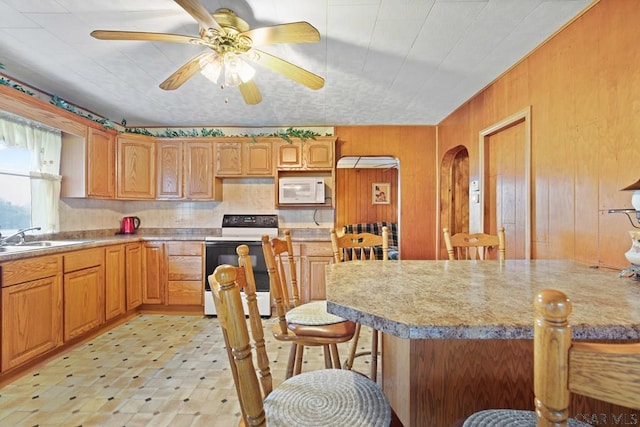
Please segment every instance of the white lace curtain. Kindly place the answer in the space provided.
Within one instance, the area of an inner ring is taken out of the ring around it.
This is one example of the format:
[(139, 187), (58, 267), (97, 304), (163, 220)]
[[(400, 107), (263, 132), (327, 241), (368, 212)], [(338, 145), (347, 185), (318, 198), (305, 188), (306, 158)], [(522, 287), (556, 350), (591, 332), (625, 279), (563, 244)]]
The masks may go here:
[(31, 224), (42, 227), (42, 232), (59, 232), (59, 205), (61, 180), (60, 171), (60, 156), (62, 144), (61, 132), (56, 130), (4, 114), (0, 114), (0, 141), (4, 140), (7, 145), (30, 150), (30, 167), (29, 174), (31, 181)]

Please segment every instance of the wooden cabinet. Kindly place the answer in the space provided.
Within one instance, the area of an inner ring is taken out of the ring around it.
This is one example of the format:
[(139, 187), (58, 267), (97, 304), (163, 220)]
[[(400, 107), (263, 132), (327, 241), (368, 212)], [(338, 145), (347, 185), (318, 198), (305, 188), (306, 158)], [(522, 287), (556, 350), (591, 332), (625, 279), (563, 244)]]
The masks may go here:
[(73, 197), (111, 199), (115, 198), (116, 144), (116, 132), (112, 130), (106, 130), (88, 127), (85, 136), (78, 136), (70, 134), (63, 134), (60, 171), (63, 178), (61, 185), (61, 197)]
[(154, 199), (156, 186), (155, 159), (155, 140), (153, 137), (131, 134), (122, 134), (117, 136), (117, 161), (116, 168), (117, 172), (116, 187), (117, 189), (116, 194), (118, 199)]
[(184, 198), (183, 187), (183, 142), (173, 140), (171, 141), (159, 141), (156, 146), (157, 160), (157, 183), (156, 198), (161, 199), (180, 199)]
[(112, 319), (126, 312), (126, 286), (125, 251), (124, 244), (105, 247), (105, 321)]
[(245, 140), (216, 142), (215, 146), (216, 176), (221, 177), (273, 177), (272, 143), (270, 141), (260, 142), (247, 139)]
[(201, 242), (177, 241), (175, 242), (170, 242), (166, 244), (167, 256), (167, 305), (203, 305), (204, 252), (204, 244)]
[(162, 140), (157, 145), (157, 188), (156, 199), (220, 200), (222, 196), (221, 181), (214, 177), (213, 150), (214, 143), (210, 141), (188, 141)]
[(132, 310), (138, 307), (142, 304), (143, 286), (143, 272), (142, 268), (143, 264), (142, 247), (141, 243), (130, 243), (125, 245), (125, 267), (126, 297), (126, 307), (127, 311)]
[(63, 255), (64, 269), (63, 289), (64, 295), (64, 340), (67, 341), (83, 334), (95, 328), (104, 323), (105, 315), (105, 306), (104, 302), (105, 290), (104, 263), (104, 248), (94, 248), (67, 253)]
[(63, 336), (62, 283), (62, 256), (56, 255), (2, 263), (1, 268), (1, 281), (2, 285), (1, 296), (1, 368), (3, 372), (18, 366), (61, 345)]
[(166, 299), (165, 296), (166, 273), (165, 250), (163, 243), (155, 242), (147, 242), (142, 245), (143, 257), (142, 257), (143, 271), (142, 304), (165, 304)]
[(276, 142), (277, 158), (276, 164), (278, 169), (291, 169), (306, 170), (311, 169), (315, 170), (320, 169), (329, 170), (334, 168), (335, 137), (328, 138), (324, 138), (308, 139), (304, 141), (299, 140), (287, 141), (280, 141)]
[(300, 244), (300, 253), (301, 265), (300, 272), (301, 276), (300, 289), (300, 297), (302, 302), (308, 302), (314, 300), (322, 300), (326, 299), (325, 284), (325, 266), (333, 262), (333, 256), (331, 242), (309, 242)]

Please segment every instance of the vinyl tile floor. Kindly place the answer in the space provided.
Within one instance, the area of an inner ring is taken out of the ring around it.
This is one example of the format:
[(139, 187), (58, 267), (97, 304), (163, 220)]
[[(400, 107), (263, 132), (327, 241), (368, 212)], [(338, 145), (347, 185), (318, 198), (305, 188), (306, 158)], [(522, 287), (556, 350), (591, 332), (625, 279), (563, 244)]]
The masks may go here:
[[(239, 405), (231, 374), (220, 327), (215, 317), (145, 314), (136, 317), (42, 364), (0, 389), (0, 426), (23, 427), (53, 427), (96, 426), (157, 427), (236, 426), (240, 416)], [(274, 319), (262, 321), (275, 387), (284, 380), (290, 345), (275, 340), (270, 333)], [(324, 368), (324, 356), (321, 348), (305, 348), (303, 371)], [(370, 346), (371, 329), (363, 327), (358, 345), (364, 350)], [(355, 369), (368, 373), (368, 357), (356, 358)], [(346, 359), (348, 347), (347, 343), (338, 346), (342, 363)]]

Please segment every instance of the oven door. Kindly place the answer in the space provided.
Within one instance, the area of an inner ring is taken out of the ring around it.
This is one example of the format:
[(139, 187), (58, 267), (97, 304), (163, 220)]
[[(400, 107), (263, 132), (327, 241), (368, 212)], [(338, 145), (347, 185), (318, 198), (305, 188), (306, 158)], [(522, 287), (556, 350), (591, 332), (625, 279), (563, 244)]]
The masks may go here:
[[(238, 266), (238, 256), (235, 249), (243, 243), (249, 247), (249, 254), (253, 268), (256, 285), (256, 293), (258, 301), (258, 309), (261, 316), (270, 318), (271, 314), (270, 286), (268, 273), (265, 261), (261, 242), (251, 241), (207, 241), (205, 244), (205, 252), (206, 258), (205, 267), (206, 271), (204, 283), (204, 298), (205, 304), (204, 315), (216, 315), (216, 311), (208, 279), (209, 275), (213, 274), (214, 270), (220, 265), (226, 264)], [(247, 309), (243, 294), (243, 304), (247, 313)]]

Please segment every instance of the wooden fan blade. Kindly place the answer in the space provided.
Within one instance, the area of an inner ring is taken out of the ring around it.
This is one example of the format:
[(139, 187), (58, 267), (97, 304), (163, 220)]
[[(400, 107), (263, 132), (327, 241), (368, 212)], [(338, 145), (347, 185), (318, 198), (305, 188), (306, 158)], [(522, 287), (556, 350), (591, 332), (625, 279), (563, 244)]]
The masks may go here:
[(195, 0), (173, 0), (188, 13), (198, 22), (201, 27), (206, 28), (210, 28), (215, 29), (222, 35), (227, 34), (223, 29), (207, 10), (199, 1)]
[(242, 95), (245, 102), (250, 105), (254, 105), (259, 103), (263, 100), (260, 92), (256, 84), (253, 80), (249, 80), (249, 81), (245, 83), (241, 83), (238, 87)]
[[(322, 88), (324, 85), (324, 79), (321, 77), (282, 59), (257, 49), (251, 49), (250, 54), (245, 56), (247, 59), (269, 68), (303, 85), (315, 90)], [(251, 52), (257, 53), (251, 56)]]
[(259, 28), (247, 31), (240, 34), (249, 37), (252, 41), (254, 46), (258, 46), (281, 43), (312, 43), (320, 41), (320, 35), (317, 29), (307, 22), (295, 22), (284, 24)]
[(201, 70), (200, 61), (207, 56), (215, 56), (214, 53), (205, 52), (195, 57), (182, 66), (159, 85), (161, 89), (168, 90), (174, 90), (178, 88), (190, 78)]
[(102, 40), (124, 40), (141, 41), (164, 42), (170, 42), (201, 45), (207, 46), (208, 44), (203, 40), (198, 37), (187, 36), (183, 35), (163, 33), (139, 32), (121, 31), (95, 30), (90, 33), (94, 38)]

